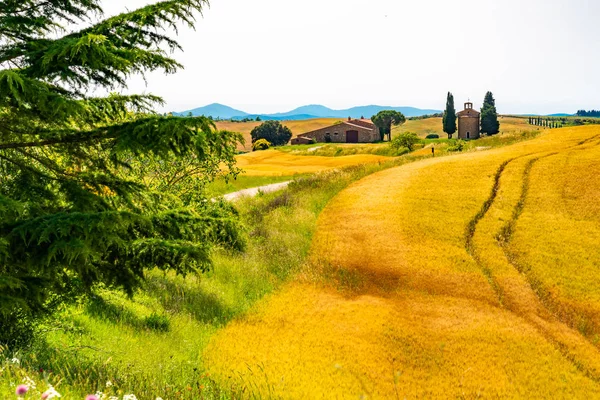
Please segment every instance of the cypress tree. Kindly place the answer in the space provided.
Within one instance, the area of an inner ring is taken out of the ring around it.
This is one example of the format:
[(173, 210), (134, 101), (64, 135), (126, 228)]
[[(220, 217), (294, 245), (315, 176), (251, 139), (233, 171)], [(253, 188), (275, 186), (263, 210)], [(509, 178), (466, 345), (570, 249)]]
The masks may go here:
[(491, 92), (487, 92), (484, 99), (483, 105), (481, 111), (481, 132), (489, 135), (493, 135), (498, 133), (500, 124), (499, 125), (498, 117), (495, 104), (495, 100)]
[[(206, 118), (175, 117), (156, 114), (152, 108), (163, 100), (155, 95), (125, 95), (116, 93), (103, 97), (93, 96), (92, 88), (101, 88), (108, 92), (123, 88), (132, 74), (160, 70), (173, 74), (181, 65), (168, 55), (180, 45), (165, 32), (175, 32), (179, 23), (193, 27), (196, 17), (207, 3), (203, 0), (167, 0), (92, 23), (94, 17), (102, 15), (101, 0), (5, 0), (0, 2), (0, 214), (0, 327), (51, 310), (58, 299), (70, 299), (74, 288), (80, 293), (89, 293), (98, 284), (121, 288), (131, 294), (140, 283), (147, 268), (171, 269), (181, 274), (204, 271), (210, 268), (209, 251), (216, 244), (241, 249), (233, 211), (228, 205), (207, 201), (201, 185), (221, 173), (223, 164), (234, 171), (236, 145), (240, 135), (217, 131), (213, 122)], [(89, 26), (72, 30), (78, 23)], [(1, 329), (0, 343), (6, 340)]]
[(457, 118), (454, 103), (454, 98), (452, 93), (448, 92), (446, 106), (443, 116), (443, 131), (448, 134), (448, 138), (452, 139), (453, 134), (457, 131), (457, 127), (456, 118)]

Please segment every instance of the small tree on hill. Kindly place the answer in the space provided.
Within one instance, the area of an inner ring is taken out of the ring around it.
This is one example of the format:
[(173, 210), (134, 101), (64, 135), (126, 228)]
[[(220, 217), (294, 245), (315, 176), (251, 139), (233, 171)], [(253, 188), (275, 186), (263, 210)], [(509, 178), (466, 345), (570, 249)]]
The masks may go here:
[(443, 115), (443, 131), (447, 134), (449, 139), (452, 139), (453, 134), (457, 131), (457, 127), (456, 118), (457, 118), (454, 103), (454, 98), (452, 93), (448, 92), (446, 105), (446, 109)]
[(252, 143), (254, 143), (260, 139), (265, 139), (274, 146), (279, 146), (286, 145), (292, 137), (292, 132), (288, 127), (284, 126), (278, 121), (272, 121), (267, 121), (260, 125), (256, 127), (251, 131)]
[(481, 110), (481, 132), (490, 135), (494, 135), (499, 133), (499, 124), (497, 112), (493, 95), (491, 92), (487, 92), (483, 102), (483, 106)]
[(391, 133), (392, 125), (399, 125), (404, 124), (406, 120), (405, 116), (401, 113), (393, 110), (385, 110), (380, 112), (376, 115), (371, 118), (372, 122), (379, 128), (380, 132), (381, 140), (384, 141), (387, 134), (388, 140), (391, 141)]
[(416, 133), (412, 132), (404, 132), (395, 137), (390, 143), (390, 146), (397, 151), (402, 148), (406, 148), (410, 151), (414, 150), (413, 149), (415, 144), (421, 142)]

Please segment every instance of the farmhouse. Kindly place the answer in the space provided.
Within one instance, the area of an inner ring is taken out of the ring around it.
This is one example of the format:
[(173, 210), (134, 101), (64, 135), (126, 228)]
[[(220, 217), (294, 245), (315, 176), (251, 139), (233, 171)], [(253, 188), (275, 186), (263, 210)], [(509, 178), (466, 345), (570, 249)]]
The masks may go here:
[(299, 135), (290, 142), (293, 144), (306, 144), (311, 142), (311, 139), (316, 142), (323, 143), (329, 142), (334, 143), (368, 143), (375, 142), (381, 139), (378, 127), (368, 120), (362, 119), (354, 119), (348, 118), (348, 120), (343, 122), (338, 123), (331, 126), (305, 133)]
[(480, 113), (473, 109), (473, 103), (468, 101), (465, 105), (465, 109), (457, 114), (458, 118), (458, 135), (459, 139), (478, 139), (480, 136)]

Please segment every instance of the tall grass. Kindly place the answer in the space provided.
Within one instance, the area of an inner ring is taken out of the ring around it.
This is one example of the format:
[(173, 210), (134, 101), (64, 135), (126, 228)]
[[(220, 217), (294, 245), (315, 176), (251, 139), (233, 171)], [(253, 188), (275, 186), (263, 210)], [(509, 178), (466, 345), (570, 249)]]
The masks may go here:
[(3, 353), (0, 358), (19, 358), (19, 364), (6, 363), (0, 376), (0, 398), (11, 398), (17, 385), (27, 376), (38, 383), (38, 388), (45, 388), (51, 383), (65, 398), (81, 398), (89, 393), (102, 392), (106, 395), (122, 396), (131, 392), (141, 399), (170, 398), (185, 399), (238, 397), (237, 389), (218, 386), (206, 372), (202, 352), (213, 334), (231, 321), (246, 313), (257, 301), (280, 286), (300, 270), (306, 259), (319, 214), (332, 197), (351, 183), (371, 173), (398, 164), (393, 162), (351, 167), (297, 179), (287, 190), (240, 201), (237, 205), (246, 230), (248, 244), (246, 252), (236, 253), (220, 250), (213, 253), (214, 269), (205, 275), (184, 277), (155, 270), (148, 272), (144, 288), (130, 298), (117, 291), (99, 288), (93, 298), (57, 311), (55, 318), (42, 325), (39, 337), (31, 347), (16, 354)]

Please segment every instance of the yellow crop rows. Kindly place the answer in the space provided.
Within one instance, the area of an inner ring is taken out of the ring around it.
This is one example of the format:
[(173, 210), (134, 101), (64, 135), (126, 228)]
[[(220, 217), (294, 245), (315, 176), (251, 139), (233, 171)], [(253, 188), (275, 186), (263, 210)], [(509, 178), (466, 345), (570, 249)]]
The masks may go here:
[(470, 398), (483, 397), (524, 398), (600, 398), (600, 215), (600, 127), (582, 127), (547, 131), (536, 139), (500, 149), (427, 160), (383, 171), (357, 182), (333, 199), (321, 216), (311, 255), (311, 263), (298, 279), (265, 300), (253, 313), (221, 330), (204, 354), (214, 376), (220, 381), (246, 387), (248, 396), (295, 398)]

